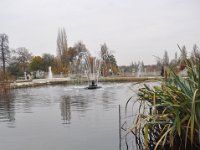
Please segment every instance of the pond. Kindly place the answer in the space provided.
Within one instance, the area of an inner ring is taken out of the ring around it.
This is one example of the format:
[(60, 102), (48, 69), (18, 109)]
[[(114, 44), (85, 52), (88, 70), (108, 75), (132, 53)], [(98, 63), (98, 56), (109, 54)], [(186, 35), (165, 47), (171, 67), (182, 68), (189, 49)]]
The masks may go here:
[(84, 89), (85, 85), (62, 85), (38, 87), (23, 89), (18, 89), (11, 91), (9, 98), (0, 98), (0, 148), (3, 150), (68, 150), (119, 150), (119, 119), (118, 108), (119, 104), (124, 105), (130, 96), (131, 97), (134, 93), (130, 89), (131, 83), (110, 83), (101, 85), (102, 88), (94, 90), (90, 90)]

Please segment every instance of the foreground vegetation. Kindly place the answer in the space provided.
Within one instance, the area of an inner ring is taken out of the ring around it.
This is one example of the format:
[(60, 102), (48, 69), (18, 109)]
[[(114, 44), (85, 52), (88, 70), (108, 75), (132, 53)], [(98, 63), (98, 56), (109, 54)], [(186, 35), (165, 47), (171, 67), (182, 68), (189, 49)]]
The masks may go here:
[[(143, 88), (140, 89), (138, 94), (139, 96), (138, 102), (140, 102), (139, 113), (135, 119), (134, 125), (129, 129), (136, 137), (136, 141), (140, 149), (200, 149), (200, 54), (196, 49), (193, 54), (194, 54), (192, 59), (188, 59), (187, 57), (184, 57), (181, 62), (187, 71), (187, 76), (183, 77), (179, 75), (171, 68), (166, 69), (165, 78), (160, 84), (156, 86), (152, 86), (145, 84)], [(182, 48), (181, 51), (183, 53)]]

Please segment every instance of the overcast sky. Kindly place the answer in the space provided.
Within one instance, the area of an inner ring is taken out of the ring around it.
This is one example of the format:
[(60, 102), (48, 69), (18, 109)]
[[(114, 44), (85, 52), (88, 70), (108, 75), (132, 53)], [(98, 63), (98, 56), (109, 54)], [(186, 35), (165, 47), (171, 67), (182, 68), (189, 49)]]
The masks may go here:
[(44, 53), (56, 54), (56, 42), (58, 30), (59, 27), (65, 27), (68, 39), (68, 45), (73, 46), (75, 42), (81, 40), (93, 55), (97, 55), (101, 44), (106, 43), (109, 49), (113, 51), (119, 65), (128, 65), (132, 62), (143, 60), (145, 64), (155, 64), (155, 59), (154, 55), (162, 57), (165, 50), (167, 50), (171, 58), (174, 58), (174, 53), (179, 51), (176, 44), (185, 45), (190, 50), (195, 43), (200, 47), (200, 0), (0, 0), (0, 33), (5, 33), (9, 36), (10, 46), (12, 48), (25, 47), (31, 51), (34, 55), (41, 55)]

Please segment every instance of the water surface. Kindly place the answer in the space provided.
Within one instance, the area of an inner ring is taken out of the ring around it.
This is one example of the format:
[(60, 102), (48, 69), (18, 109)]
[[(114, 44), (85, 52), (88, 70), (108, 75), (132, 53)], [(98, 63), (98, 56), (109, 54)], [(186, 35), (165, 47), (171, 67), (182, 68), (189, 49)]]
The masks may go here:
[(127, 99), (134, 94), (130, 89), (131, 84), (129, 83), (123, 84), (114, 83), (110, 84), (103, 84), (101, 89), (93, 90), (85, 90), (85, 85), (79, 86), (60, 85), (54, 86), (49, 86), (12, 90), (9, 98), (0, 98), (0, 148), (3, 150), (115, 150), (119, 149), (119, 139), (118, 132), (119, 128), (118, 119), (118, 104), (125, 105)]

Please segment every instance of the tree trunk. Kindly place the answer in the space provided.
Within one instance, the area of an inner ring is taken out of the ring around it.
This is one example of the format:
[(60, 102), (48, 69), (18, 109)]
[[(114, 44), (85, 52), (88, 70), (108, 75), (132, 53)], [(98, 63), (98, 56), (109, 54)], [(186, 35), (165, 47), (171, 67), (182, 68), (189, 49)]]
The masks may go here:
[(2, 60), (3, 66), (3, 74), (5, 77), (5, 54), (3, 48), (3, 39), (1, 45), (2, 46), (1, 49)]

